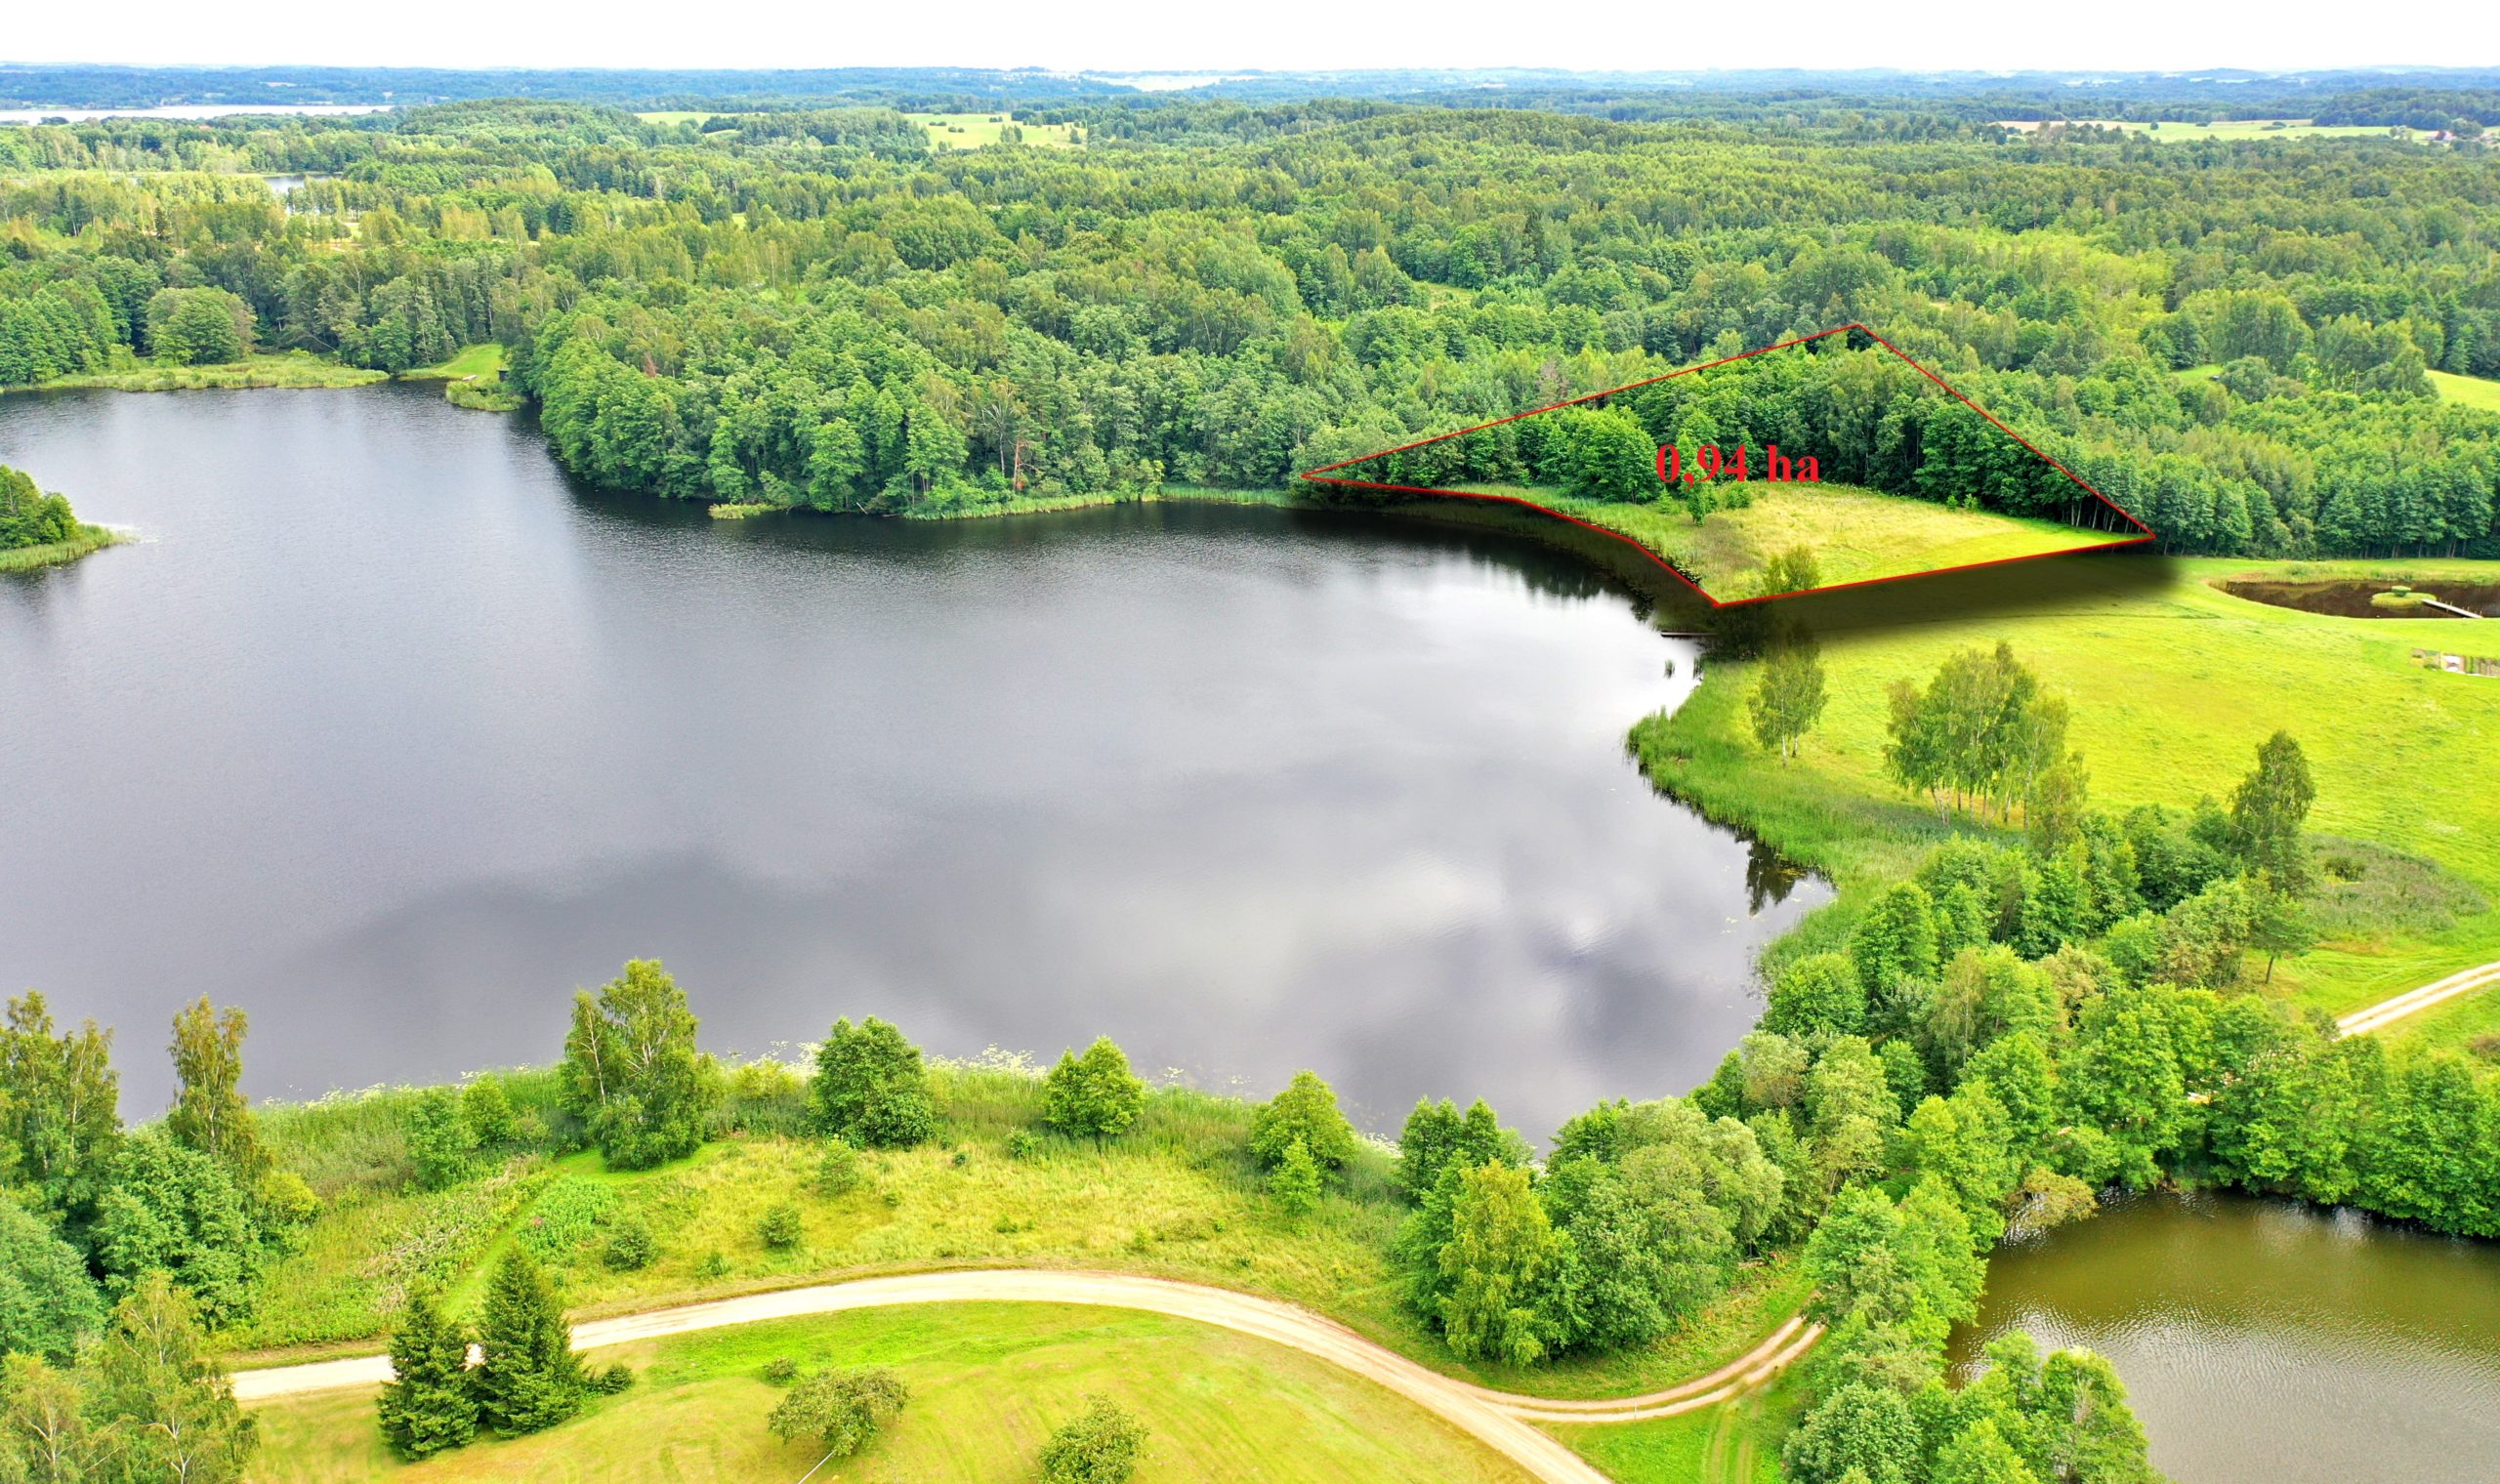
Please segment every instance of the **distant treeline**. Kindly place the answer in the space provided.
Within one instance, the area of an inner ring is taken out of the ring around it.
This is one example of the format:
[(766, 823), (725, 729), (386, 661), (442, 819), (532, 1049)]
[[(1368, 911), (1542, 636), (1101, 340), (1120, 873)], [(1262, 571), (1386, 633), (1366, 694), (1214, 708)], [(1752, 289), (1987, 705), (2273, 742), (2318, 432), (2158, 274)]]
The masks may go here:
[[(391, 372), (438, 362), (469, 343), (500, 342), (566, 466), (595, 482), (685, 497), (885, 512), (969, 511), (1029, 497), (1119, 495), (1172, 481), (1274, 488), (1304, 470), (1854, 321), (1867, 324), (2150, 523), (2172, 551), (2265, 556), (2499, 554), (2500, 415), (2438, 395), (2428, 372), (2500, 378), (2500, 212), (2479, 148), (2313, 138), (2180, 146), (2091, 131), (2033, 138), (1904, 113), (1845, 121), (1638, 124), (1544, 111), (1214, 101), (1056, 106), (1086, 144), (931, 151), (925, 127), (892, 108), (834, 108), (656, 123), (591, 102), (465, 102), (366, 118), (184, 122), (150, 119), (0, 130), (0, 384), (45, 381), (136, 359), (209, 362), (251, 349), (310, 350)], [(1879, 447), (1891, 396), (1771, 406), (1768, 386), (1712, 421), (1760, 444), (1785, 426), (1894, 460), (1904, 478), (1932, 462), (1928, 428)], [(1935, 498), (1988, 500), (1997, 474), (1956, 452), (1918, 487)], [(2005, 488), (1996, 503), (2033, 509), (2052, 492)]]

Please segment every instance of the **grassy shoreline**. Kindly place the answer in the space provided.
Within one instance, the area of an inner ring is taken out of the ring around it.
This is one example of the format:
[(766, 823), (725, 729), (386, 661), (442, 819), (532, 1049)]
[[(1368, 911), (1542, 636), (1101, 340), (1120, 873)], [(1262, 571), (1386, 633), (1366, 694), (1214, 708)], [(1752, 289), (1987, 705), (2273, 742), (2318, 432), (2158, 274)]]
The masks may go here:
[(347, 366), (336, 361), (298, 352), (252, 356), (242, 361), (216, 365), (164, 365), (135, 364), (110, 370), (63, 377), (36, 384), (0, 388), (0, 393), (65, 390), (107, 390), (133, 392), (266, 389), (333, 389), (370, 385), (390, 379), (387, 372)]
[[(1654, 784), (1717, 821), (1743, 830), (1835, 882), (1838, 899), (1765, 951), (1771, 960), (1831, 945), (1876, 889), (1906, 875), (1929, 846), (1952, 833), (2010, 839), (2005, 829), (1962, 819), (1946, 825), (1884, 777), (1885, 687), (1894, 680), (1925, 678), (1952, 650), (2003, 639), (2074, 705), (2073, 739), (2087, 757), (2095, 800), (2118, 809), (2144, 803), (2185, 809), (2201, 795), (2225, 796), (2267, 733), (2288, 726), (2308, 747), (2320, 791), (2312, 830), (2414, 856), (2481, 895), (2482, 910), (2329, 940), (2278, 969), (2266, 993), (2341, 1014), (2500, 954), (2500, 801), (2468, 787), (2418, 789), (2408, 779), (2476, 777), (2500, 734), (2500, 682), (2426, 669), (2412, 651), (2478, 645), (2474, 621), (2342, 618), (2267, 605), (2227, 595), (2216, 584), (2231, 577), (2500, 576), (2500, 564), (2450, 559), (2279, 562), (2216, 558), (2167, 562), (2120, 559), (2070, 563), (2050, 577), (1980, 573), (1849, 600), (1805, 599), (1791, 611), (1818, 630), (1831, 681), (1831, 705), (1798, 763), (1782, 767), (1747, 735), (1743, 702), (1756, 669), (1749, 661), (1713, 660), (1698, 690), (1678, 712), (1637, 724), (1631, 743)], [(2458, 1045), (2500, 1024), (2489, 997), (2468, 997), (2390, 1028), (2389, 1036)]]
[(0, 573), (30, 571), (69, 563), (105, 548), (132, 540), (132, 536), (102, 526), (82, 523), (79, 536), (71, 541), (0, 551)]
[[(306, 1176), (324, 1206), (298, 1248), (270, 1270), (254, 1316), (222, 1336), (241, 1367), (375, 1351), (403, 1286), (430, 1273), (465, 1304), (504, 1250), (524, 1238), (561, 1280), (574, 1318), (593, 1318), (874, 1274), (979, 1266), (1104, 1267), (1212, 1284), (1302, 1304), (1436, 1370), (1493, 1387), (1597, 1398), (1669, 1385), (1741, 1354), (1803, 1303), (1802, 1279), (1784, 1257), (1759, 1264), (1679, 1333), (1648, 1348), (1527, 1368), (1459, 1362), (1404, 1302), (1389, 1240), (1409, 1209), (1391, 1183), (1392, 1151), (1366, 1142), (1314, 1212), (1297, 1222), (1278, 1216), (1246, 1150), (1253, 1101), (1178, 1086), (1154, 1089), (1135, 1129), (1103, 1146), (1045, 1134), (1019, 1157), (1010, 1140), (1039, 1126), (1040, 1077), (1021, 1062), (935, 1065), (939, 1136), (919, 1148), (867, 1154), (863, 1187), (831, 1197), (813, 1187), (822, 1143), (805, 1133), (805, 1097), (795, 1077), (772, 1063), (750, 1063), (731, 1079), (746, 1090), (726, 1116), (737, 1124), (688, 1158), (650, 1172), (619, 1173), (548, 1140), (480, 1167), (471, 1178), (434, 1193), (413, 1189), (402, 1131), (420, 1089), (390, 1089), (262, 1109), (263, 1128), (281, 1165)], [(619, 1273), (601, 1259), (608, 1227), (630, 1217), (647, 1224), (659, 1254), (646, 1267)], [(753, 1235), (761, 1212), (784, 1200), (803, 1210), (805, 1239), (787, 1253), (765, 1250)], [(552, 1097), (553, 1074), (532, 1069), (502, 1076), (518, 1106), (539, 1107)]]

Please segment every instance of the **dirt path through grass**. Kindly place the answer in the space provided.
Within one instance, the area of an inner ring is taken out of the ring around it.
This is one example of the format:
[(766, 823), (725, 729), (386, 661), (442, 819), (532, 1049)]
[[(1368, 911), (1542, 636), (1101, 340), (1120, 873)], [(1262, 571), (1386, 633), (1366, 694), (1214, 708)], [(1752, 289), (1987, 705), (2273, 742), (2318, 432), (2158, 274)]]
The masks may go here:
[(2467, 969), (2339, 1017), (2338, 1028), (2345, 1035), (2372, 1032), (2432, 1007), (2500, 984), (2500, 961)]
[[(1822, 1328), (1792, 1317), (1743, 1356), (1708, 1374), (1660, 1391), (1606, 1401), (1546, 1399), (1499, 1392), (1440, 1375), (1300, 1306), (1206, 1286), (1117, 1273), (978, 1269), (881, 1277), (765, 1293), (583, 1323), (574, 1329), (575, 1347), (586, 1349), (721, 1327), (866, 1308), (937, 1302), (1029, 1301), (1098, 1305), (1150, 1311), (1248, 1334), (1322, 1359), (1423, 1406), (1550, 1484), (1603, 1484), (1604, 1477), (1531, 1422), (1588, 1423), (1648, 1420), (1730, 1400), (1767, 1381), (1812, 1346)], [(391, 1378), (388, 1357), (375, 1355), (237, 1373), (233, 1381), (237, 1398), (248, 1403), (333, 1389), (377, 1386)]]

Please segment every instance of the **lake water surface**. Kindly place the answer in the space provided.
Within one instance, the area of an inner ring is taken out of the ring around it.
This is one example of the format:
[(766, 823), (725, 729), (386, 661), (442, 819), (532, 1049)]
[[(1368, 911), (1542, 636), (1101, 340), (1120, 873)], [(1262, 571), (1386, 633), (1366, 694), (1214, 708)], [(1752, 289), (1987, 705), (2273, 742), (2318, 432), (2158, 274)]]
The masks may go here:
[(42, 987), (61, 1012), (116, 1025), (130, 1117), (162, 1107), (167, 1017), (200, 993), (249, 1010), (248, 1088), (266, 1095), (419, 1079), (559, 1054), (570, 990), (603, 982), (629, 956), (662, 957), (691, 995), (711, 1047), (754, 1051), (817, 1039), (836, 1014), (885, 1014), (940, 1053), (1058, 1050), (1108, 1032), (1144, 1066), (1265, 1093), (1300, 1065), (1330, 1077), (1368, 1126), (1391, 1132), (1417, 1095), (1485, 1096), (1535, 1138), (1599, 1097), (1680, 1092), (1703, 1078), (1756, 1017), (1749, 955), (1825, 893), (1814, 882), (1757, 912), (1746, 845), (1650, 792), (1621, 749), (1630, 722), (1681, 698), (1694, 663), (1574, 559), (1518, 540), (1357, 515), (1172, 504), (949, 524), (801, 517), (718, 522), (686, 506), (583, 495), (565, 481), (525, 421), (458, 411), (423, 387), (342, 392), (70, 392), (0, 398), (0, 458), (145, 541), (0, 588), (0, 988)]
[(2152, 1462), (2180, 1484), (2425, 1484), (2500, 1478), (2500, 1245), (2437, 1237), (2348, 1214), (2231, 1195), (2141, 1198), (1993, 1257), (1979, 1324), (1956, 1335), (1956, 1362), (1968, 1367), (1985, 1340), (2012, 1329), (2027, 1330), (2046, 1348), (2080, 1344), (2111, 1359), (2150, 1438)]

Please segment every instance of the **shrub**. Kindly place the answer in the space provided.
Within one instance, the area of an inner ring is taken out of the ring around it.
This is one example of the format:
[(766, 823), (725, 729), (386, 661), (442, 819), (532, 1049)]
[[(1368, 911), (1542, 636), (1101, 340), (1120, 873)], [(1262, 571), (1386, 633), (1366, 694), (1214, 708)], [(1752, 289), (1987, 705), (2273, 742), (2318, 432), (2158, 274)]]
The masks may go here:
[(469, 1085), (460, 1095), (461, 1116), (477, 1145), (488, 1149), (500, 1148), (514, 1143), (519, 1132), (517, 1114), (501, 1081), (493, 1076), (484, 1076)]
[(757, 1233), (760, 1241), (768, 1250), (782, 1251), (796, 1247), (803, 1236), (803, 1225), (801, 1213), (795, 1204), (785, 1202), (777, 1204), (766, 1211), (758, 1222)]
[(716, 1250), (706, 1254), (696, 1264), (695, 1275), (700, 1280), (715, 1280), (726, 1276), (729, 1270), (729, 1264), (725, 1255)]
[(418, 1184), (426, 1190), (440, 1190), (465, 1178), (472, 1170), (477, 1141), (457, 1095), (447, 1088), (423, 1089), (410, 1111), (406, 1142)]
[(656, 1241), (648, 1225), (639, 1217), (627, 1216), (615, 1223), (602, 1255), (604, 1264), (615, 1271), (637, 1271), (648, 1266), (657, 1257)]
[(1133, 1124), (1144, 1107), (1144, 1083), (1133, 1075), (1124, 1052), (1106, 1037), (1098, 1038), (1081, 1057), (1066, 1051), (1044, 1080), (1043, 1118), (1054, 1128), (1072, 1136), (1090, 1136), (1099, 1141), (1121, 1133)]
[(833, 1457), (848, 1457), (867, 1445), (886, 1422), (900, 1413), (908, 1401), (908, 1390), (896, 1373), (881, 1367), (820, 1373), (798, 1383), (776, 1406), (767, 1424), (772, 1433), (788, 1442), (808, 1438), (822, 1442)]
[(279, 1226), (292, 1228), (306, 1226), (319, 1214), (320, 1201), (304, 1178), (293, 1171), (273, 1170), (264, 1175), (260, 1185), (259, 1203), (262, 1216)]
[(839, 1134), (828, 1138), (814, 1180), (817, 1192), (829, 1197), (837, 1197), (858, 1188), (868, 1181), (857, 1149)]
[(1284, 1155), (1268, 1176), (1268, 1189), (1280, 1214), (1291, 1219), (1302, 1217), (1317, 1205), (1321, 1192), (1321, 1174), (1303, 1142), (1298, 1137), (1288, 1145)]
[(762, 1379), (769, 1383), (779, 1385), (787, 1385), (795, 1381), (800, 1374), (797, 1360), (784, 1356), (768, 1361), (762, 1371)]
[(819, 1049), (811, 1089), (821, 1127), (854, 1142), (872, 1147), (910, 1147), (926, 1140), (936, 1132), (936, 1109), (921, 1052), (889, 1023), (871, 1016), (854, 1028), (847, 1018), (838, 1020)]
[(1087, 1411), (1056, 1430), (1045, 1444), (1040, 1457), (1042, 1478), (1049, 1484), (1124, 1484), (1133, 1477), (1147, 1433), (1136, 1418), (1104, 1396), (1088, 1396)]
[(1336, 1170), (1353, 1157), (1358, 1144), (1353, 1128), (1340, 1111), (1332, 1088), (1312, 1071), (1297, 1071), (1286, 1089), (1257, 1109), (1252, 1122), (1249, 1146), (1262, 1167), (1272, 1169), (1280, 1163), (1291, 1144), (1299, 1140), (1312, 1160), (1323, 1170)]
[(1020, 1161), (1030, 1161), (1038, 1158), (1042, 1149), (1042, 1140), (1029, 1130), (1019, 1129), (1012, 1132), (1006, 1140), (1005, 1149), (1010, 1158)]
[(629, 1389), (635, 1381), (635, 1374), (627, 1364), (619, 1362), (589, 1372), (585, 1378), (585, 1385), (590, 1392), (601, 1394), (617, 1394)]

